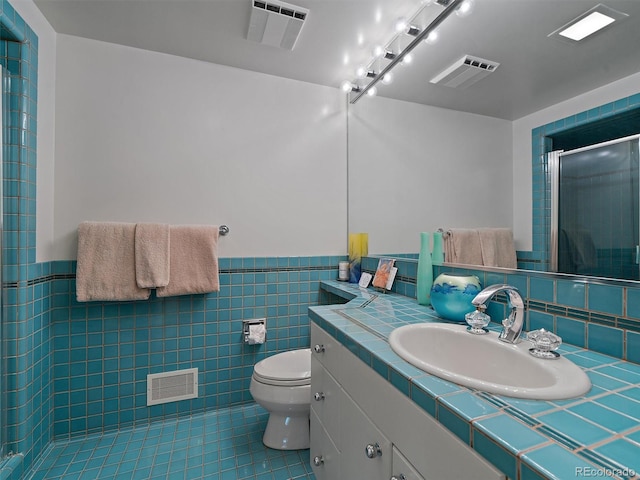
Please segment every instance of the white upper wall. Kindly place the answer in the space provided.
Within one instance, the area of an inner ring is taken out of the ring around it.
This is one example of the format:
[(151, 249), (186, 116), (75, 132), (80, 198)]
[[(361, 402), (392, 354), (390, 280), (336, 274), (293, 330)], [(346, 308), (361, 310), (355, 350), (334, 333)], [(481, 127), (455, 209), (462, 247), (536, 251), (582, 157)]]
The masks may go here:
[(532, 140), (531, 133), (533, 129), (578, 113), (636, 94), (640, 92), (640, 72), (587, 93), (573, 98), (525, 117), (513, 122), (513, 182), (514, 236), (516, 240), (516, 249), (521, 250), (532, 250)]
[(36, 261), (41, 262), (53, 259), (54, 203), (54, 168), (55, 130), (55, 86), (56, 48), (56, 33), (32, 0), (9, 0), (12, 6), (38, 36), (38, 72), (37, 145), (37, 174)]
[[(215, 223), (228, 223), (233, 232), (221, 244), (221, 256), (334, 254), (345, 253), (347, 228), (345, 107), (340, 91), (264, 75), (69, 36), (57, 35), (31, 0), (9, 0), (13, 6), (39, 37), (38, 81), (37, 262), (75, 258), (75, 228), (83, 219)], [(531, 129), (541, 125), (639, 92), (640, 73), (512, 122), (513, 226), (517, 249), (530, 251), (532, 243), (531, 166)], [(428, 166), (424, 172), (405, 180), (425, 185), (425, 191), (442, 186)], [(429, 229), (442, 222), (431, 213), (422, 216), (422, 205), (416, 203), (409, 214), (420, 217), (420, 229)], [(369, 241), (385, 250), (387, 228)], [(430, 107), (398, 105), (398, 109), (429, 113)], [(352, 218), (351, 231), (369, 228)], [(397, 176), (403, 164), (387, 173)], [(493, 192), (496, 182), (480, 191)], [(414, 252), (413, 242), (404, 249)], [(402, 237), (412, 239), (413, 231)]]
[(227, 224), (232, 232), (219, 242), (219, 252), (222, 257), (257, 256), (333, 255), (346, 254), (346, 122), (344, 94), (339, 90), (193, 60), (59, 34), (56, 85), (56, 164), (54, 234), (54, 259), (75, 259), (77, 225), (84, 220), (106, 221)]

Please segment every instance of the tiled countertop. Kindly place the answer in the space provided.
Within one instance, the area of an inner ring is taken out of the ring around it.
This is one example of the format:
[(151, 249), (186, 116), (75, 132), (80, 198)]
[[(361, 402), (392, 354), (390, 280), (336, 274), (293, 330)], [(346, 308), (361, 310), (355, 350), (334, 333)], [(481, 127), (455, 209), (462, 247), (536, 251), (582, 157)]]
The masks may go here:
[(495, 395), (463, 387), (423, 372), (406, 362), (393, 352), (387, 341), (390, 332), (400, 326), (413, 323), (442, 321), (431, 308), (418, 305), (415, 299), (391, 293), (383, 294), (351, 284), (334, 281), (323, 281), (321, 288), (348, 301), (344, 304), (310, 307), (309, 314), (311, 319), (404, 393), (513, 480), (595, 478), (640, 479), (640, 365), (565, 344), (558, 351), (584, 369), (593, 384), (591, 390), (582, 397), (559, 401), (526, 400)]

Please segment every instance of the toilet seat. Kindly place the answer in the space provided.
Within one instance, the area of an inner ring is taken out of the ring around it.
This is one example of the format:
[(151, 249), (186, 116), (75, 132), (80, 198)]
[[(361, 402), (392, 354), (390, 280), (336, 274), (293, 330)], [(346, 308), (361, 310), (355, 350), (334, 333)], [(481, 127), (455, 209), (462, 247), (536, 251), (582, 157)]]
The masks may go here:
[(295, 386), (310, 385), (311, 370), (310, 361), (311, 356), (310, 349), (301, 349), (292, 351), (283, 352), (266, 358), (257, 363), (254, 367), (253, 377), (257, 381), (268, 385), (285, 386)]

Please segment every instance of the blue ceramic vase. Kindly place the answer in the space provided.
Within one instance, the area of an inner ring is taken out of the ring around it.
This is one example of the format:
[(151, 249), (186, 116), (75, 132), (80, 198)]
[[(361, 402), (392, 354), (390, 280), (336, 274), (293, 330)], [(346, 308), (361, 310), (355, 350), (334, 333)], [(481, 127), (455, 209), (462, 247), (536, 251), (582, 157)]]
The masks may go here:
[(442, 273), (434, 280), (431, 292), (431, 304), (435, 311), (442, 317), (449, 320), (464, 322), (466, 314), (473, 311), (475, 308), (472, 303), (473, 298), (483, 289), (479, 280), (475, 275), (459, 275), (448, 273)]

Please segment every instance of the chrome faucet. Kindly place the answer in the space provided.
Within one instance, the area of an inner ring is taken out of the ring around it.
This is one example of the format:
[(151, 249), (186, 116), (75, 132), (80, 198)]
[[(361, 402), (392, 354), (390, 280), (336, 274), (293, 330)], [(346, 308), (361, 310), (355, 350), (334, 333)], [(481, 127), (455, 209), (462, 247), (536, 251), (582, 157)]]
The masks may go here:
[(496, 284), (485, 288), (471, 301), (475, 307), (486, 308), (486, 304), (499, 292), (503, 292), (506, 294), (510, 311), (508, 317), (502, 321), (503, 329), (499, 336), (499, 340), (513, 344), (518, 343), (524, 326), (525, 314), (524, 302), (517, 289), (513, 286), (501, 284)]

